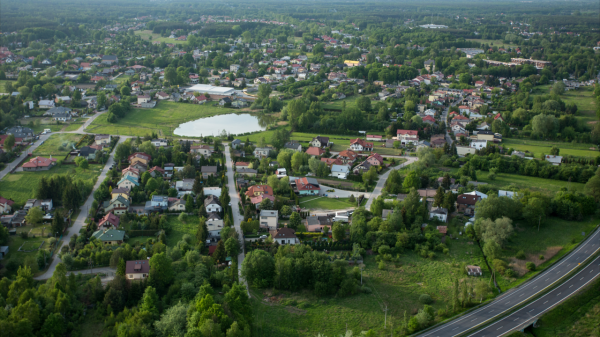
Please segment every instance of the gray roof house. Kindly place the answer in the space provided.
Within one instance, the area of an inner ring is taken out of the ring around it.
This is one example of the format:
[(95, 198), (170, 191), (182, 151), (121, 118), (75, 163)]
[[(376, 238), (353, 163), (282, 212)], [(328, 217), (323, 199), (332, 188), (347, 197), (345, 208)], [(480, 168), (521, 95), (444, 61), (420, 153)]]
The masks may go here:
[(33, 137), (35, 133), (34, 132), (31, 128), (19, 126), (15, 126), (10, 128), (5, 133), (10, 135), (10, 134), (14, 135), (15, 138), (22, 138), (24, 139)]
[(302, 152), (302, 147), (300, 143), (296, 141), (292, 141), (285, 143), (284, 148), (289, 149), (300, 152), (301, 150)]
[(176, 189), (179, 191), (191, 191), (193, 187), (194, 181), (194, 179), (184, 179), (181, 181), (177, 181), (176, 184)]

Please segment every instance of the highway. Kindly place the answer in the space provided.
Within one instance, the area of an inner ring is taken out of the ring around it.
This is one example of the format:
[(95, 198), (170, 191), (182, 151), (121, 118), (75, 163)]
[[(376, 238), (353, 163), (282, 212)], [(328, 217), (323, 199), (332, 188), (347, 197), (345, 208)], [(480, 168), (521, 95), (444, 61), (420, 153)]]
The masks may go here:
[(594, 280), (600, 275), (600, 256), (568, 280), (561, 285), (550, 292), (521, 309), (489, 326), (469, 336), (485, 337), (498, 336), (503, 335), (515, 330), (519, 330), (525, 328), (539, 318), (542, 314), (551, 309), (565, 300)]
[[(524, 303), (541, 292), (552, 286), (560, 283), (561, 278), (577, 268), (578, 266), (600, 250), (600, 231), (596, 230), (595, 232), (570, 253), (560, 261), (527, 282), (504, 293), (488, 304), (474, 311), (419, 335), (423, 337), (451, 337), (461, 335), (474, 328), (480, 325), (490, 323), (498, 316)], [(560, 292), (560, 299), (567, 299), (571, 294), (571, 292)], [(485, 336), (499, 336), (503, 333), (498, 329), (497, 334), (488, 334)], [(598, 269), (596, 268), (594, 273), (598, 274)], [(579, 288), (574, 286), (572, 290)], [(520, 321), (516, 320), (515, 324)]]

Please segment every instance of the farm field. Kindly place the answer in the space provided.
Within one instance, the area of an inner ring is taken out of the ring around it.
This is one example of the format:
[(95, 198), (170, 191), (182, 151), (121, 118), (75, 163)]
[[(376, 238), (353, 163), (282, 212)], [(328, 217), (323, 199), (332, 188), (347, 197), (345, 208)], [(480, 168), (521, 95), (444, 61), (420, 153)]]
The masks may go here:
[(533, 154), (535, 158), (540, 158), (542, 154), (549, 154), (552, 147), (556, 146), (560, 151), (559, 155), (564, 156), (569, 155), (579, 157), (590, 157), (594, 158), (600, 155), (600, 152), (596, 150), (591, 149), (596, 147), (592, 144), (576, 143), (570, 143), (554, 141), (540, 141), (524, 139), (516, 139), (508, 138), (503, 140), (502, 146), (506, 148), (511, 148), (522, 151), (528, 151)]
[(236, 111), (213, 106), (209, 104), (200, 105), (161, 101), (154, 109), (134, 109), (116, 123), (108, 123), (107, 118), (107, 114), (103, 114), (97, 117), (86, 129), (87, 132), (125, 135), (140, 136), (145, 136), (153, 132), (162, 133), (162, 136), (173, 136), (172, 131), (177, 128), (179, 124), (201, 118), (208, 117), (220, 114), (233, 113)]
[[(75, 145), (81, 138), (83, 136), (80, 134), (63, 134), (57, 133), (51, 135), (44, 143), (36, 148), (33, 152), (33, 156), (49, 156), (51, 155), (55, 157), (59, 156), (62, 157), (67, 155), (72, 149), (71, 144)], [(56, 159), (62, 159), (61, 157)]]
[[(373, 291), (369, 294), (362, 293), (345, 298), (334, 297), (318, 298), (308, 291), (271, 293), (271, 290), (251, 288), (253, 309), (256, 317), (255, 333), (266, 336), (315, 336), (319, 333), (329, 336), (348, 330), (363, 331), (374, 329), (377, 336), (390, 335), (390, 326), (397, 327), (401, 326), (405, 311), (410, 314), (424, 307), (419, 301), (420, 294), (429, 294), (433, 299), (434, 312), (450, 307), (451, 291), (451, 283), (455, 279), (472, 282), (474, 278), (466, 276), (461, 267), (463, 263), (481, 265), (479, 250), (463, 236), (458, 236), (458, 240), (445, 240), (451, 252), (447, 255), (437, 252), (433, 259), (425, 259), (410, 251), (401, 254), (399, 263), (387, 262), (384, 269), (380, 270), (373, 256), (366, 256), (363, 276), (364, 284)], [(548, 247), (560, 246), (564, 247), (562, 253), (573, 248), (573, 239), (580, 240), (582, 231), (594, 227), (593, 221), (573, 222), (569, 224), (574, 228), (563, 235), (555, 235), (566, 225), (562, 221), (550, 221), (549, 225), (540, 230), (548, 233), (531, 237), (531, 232), (518, 230), (509, 245), (513, 245), (516, 241), (523, 240), (544, 252)], [(528, 273), (521, 277), (508, 279), (500, 275), (497, 280), (504, 291), (515, 286), (532, 277), (536, 273)], [(267, 295), (282, 296), (284, 300), (273, 303), (262, 301)], [(385, 316), (383, 310), (388, 305), (387, 329), (383, 329)], [(490, 273), (484, 268), (483, 280), (489, 280)], [(509, 249), (504, 253), (508, 256), (514, 253)]]
[(102, 165), (98, 164), (90, 164), (89, 169), (85, 170), (79, 168), (73, 165), (64, 165), (61, 167), (55, 167), (47, 171), (31, 172), (18, 172), (6, 175), (0, 182), (0, 189), (3, 197), (14, 200), (18, 206), (24, 205), (27, 199), (34, 198), (40, 181), (42, 177), (50, 177), (54, 175), (67, 174), (71, 176), (75, 179), (79, 179), (95, 183), (102, 169)]
[[(479, 182), (485, 182), (499, 189), (510, 189), (511, 187), (522, 188), (527, 188), (532, 190), (551, 194), (560, 191), (562, 187), (577, 191), (582, 192), (585, 184), (581, 183), (556, 180), (533, 177), (514, 174), (502, 173), (497, 174), (495, 179), (493, 180), (488, 179), (489, 172), (485, 171), (477, 171), (477, 177)], [(450, 173), (456, 173), (459, 169), (451, 169)]]

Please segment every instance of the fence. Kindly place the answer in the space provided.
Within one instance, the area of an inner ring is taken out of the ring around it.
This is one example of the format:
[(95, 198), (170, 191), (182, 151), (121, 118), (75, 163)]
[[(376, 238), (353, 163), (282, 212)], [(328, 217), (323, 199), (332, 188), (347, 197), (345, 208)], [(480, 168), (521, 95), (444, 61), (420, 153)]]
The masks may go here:
[(153, 236), (155, 237), (159, 235), (160, 231), (158, 230), (130, 230), (126, 232), (128, 233), (127, 234), (130, 238), (142, 236)]

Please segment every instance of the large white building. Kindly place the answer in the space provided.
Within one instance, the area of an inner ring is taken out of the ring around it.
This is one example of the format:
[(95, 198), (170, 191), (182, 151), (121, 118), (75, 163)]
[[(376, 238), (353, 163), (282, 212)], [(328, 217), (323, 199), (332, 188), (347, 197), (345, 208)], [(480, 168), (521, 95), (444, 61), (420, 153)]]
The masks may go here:
[(234, 88), (224, 87), (219, 87), (210, 85), (202, 84), (197, 84), (187, 89), (186, 91), (197, 92), (202, 94), (207, 93), (210, 95), (217, 95), (230, 96), (234, 94), (235, 93), (235, 89)]

